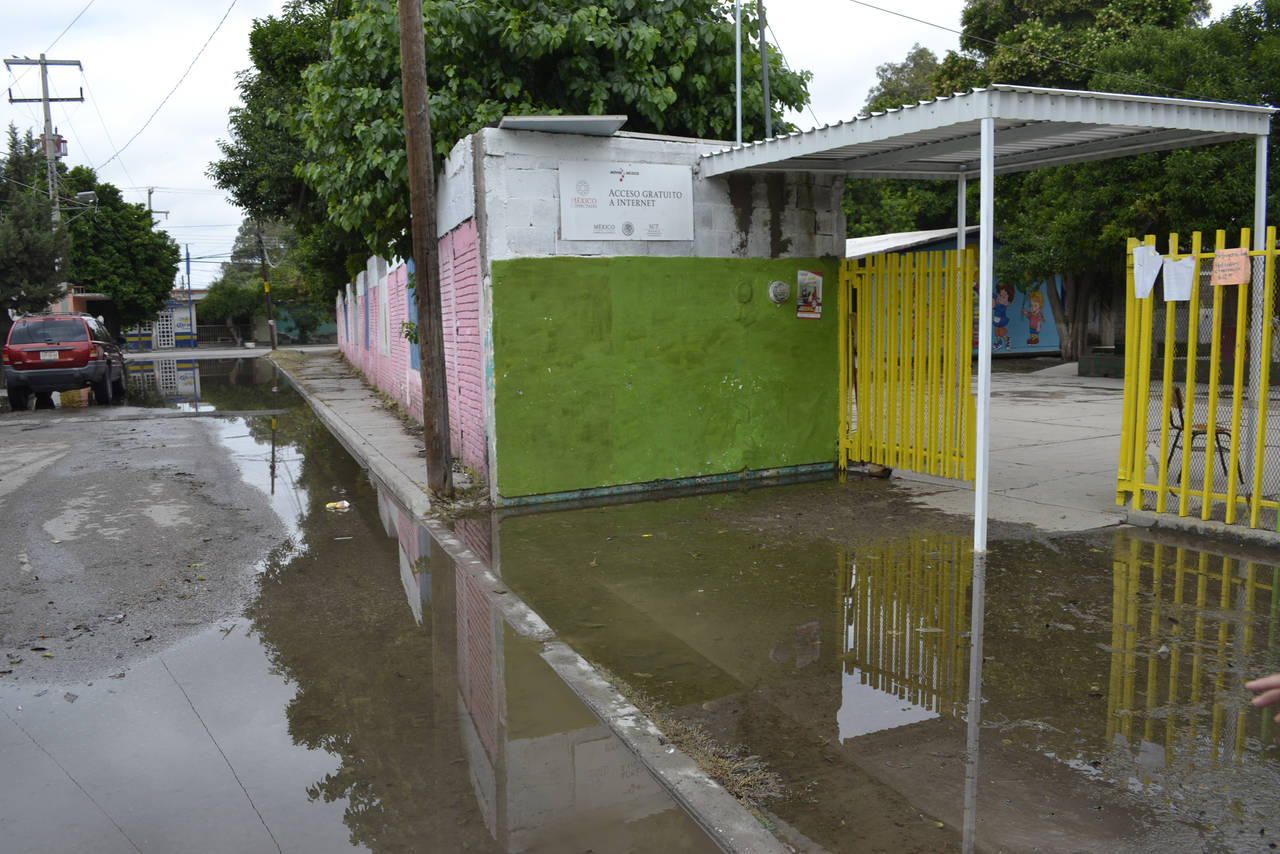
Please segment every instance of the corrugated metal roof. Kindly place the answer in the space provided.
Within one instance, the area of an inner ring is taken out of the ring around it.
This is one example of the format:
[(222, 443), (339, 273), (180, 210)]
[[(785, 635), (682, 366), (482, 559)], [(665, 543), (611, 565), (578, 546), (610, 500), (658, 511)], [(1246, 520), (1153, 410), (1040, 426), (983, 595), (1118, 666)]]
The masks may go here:
[(766, 140), (718, 149), (702, 155), (701, 172), (706, 177), (738, 171), (835, 171), (855, 177), (900, 178), (953, 178), (978, 176), (980, 168), (980, 133), (982, 118), (995, 119), (994, 173), (1000, 174), (1268, 135), (1273, 108), (1227, 103), (993, 84), (989, 87)]

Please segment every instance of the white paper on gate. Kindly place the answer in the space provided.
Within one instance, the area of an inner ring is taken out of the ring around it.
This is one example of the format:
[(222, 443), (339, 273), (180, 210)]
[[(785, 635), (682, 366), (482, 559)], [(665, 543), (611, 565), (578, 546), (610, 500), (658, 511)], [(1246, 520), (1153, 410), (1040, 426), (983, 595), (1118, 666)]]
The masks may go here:
[(1143, 244), (1133, 248), (1134, 270), (1134, 294), (1136, 298), (1141, 299), (1148, 297), (1153, 290), (1155, 279), (1161, 269), (1162, 255), (1153, 247)]
[(1165, 301), (1190, 301), (1192, 286), (1195, 269), (1195, 257), (1187, 257), (1176, 261), (1167, 257), (1163, 262), (1164, 288)]

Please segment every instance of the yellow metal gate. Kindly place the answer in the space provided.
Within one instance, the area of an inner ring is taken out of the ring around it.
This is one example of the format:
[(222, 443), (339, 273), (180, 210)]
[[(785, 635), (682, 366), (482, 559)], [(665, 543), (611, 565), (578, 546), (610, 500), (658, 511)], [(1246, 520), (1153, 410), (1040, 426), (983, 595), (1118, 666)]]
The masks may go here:
[[(1276, 326), (1274, 297), (1276, 257), (1275, 228), (1268, 228), (1264, 250), (1250, 252), (1250, 232), (1243, 229), (1238, 249), (1227, 250), (1225, 231), (1217, 231), (1214, 250), (1202, 250), (1201, 234), (1193, 233), (1188, 252), (1181, 252), (1177, 234), (1171, 235), (1163, 260), (1164, 282), (1141, 299), (1134, 292), (1134, 239), (1129, 242), (1126, 289), (1125, 392), (1116, 504), (1130, 502), (1133, 508), (1280, 530), (1276, 496), (1280, 477), (1280, 424), (1269, 424), (1273, 394), (1271, 378)], [(1190, 268), (1189, 294), (1169, 294), (1171, 266), (1180, 262)], [(1148, 236), (1144, 244), (1154, 248), (1156, 238)]]
[(840, 272), (840, 407), (839, 462), (842, 469), (861, 462), (962, 480), (974, 479), (974, 400), (971, 388), (974, 296), (972, 287), (977, 280), (977, 250), (887, 254), (844, 261)]

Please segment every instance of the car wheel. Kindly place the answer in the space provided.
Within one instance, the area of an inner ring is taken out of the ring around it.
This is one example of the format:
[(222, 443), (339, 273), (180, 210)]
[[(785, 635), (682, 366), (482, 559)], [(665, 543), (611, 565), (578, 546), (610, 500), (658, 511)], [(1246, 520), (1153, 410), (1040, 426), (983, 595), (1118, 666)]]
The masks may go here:
[(92, 384), (93, 395), (96, 403), (100, 405), (109, 405), (112, 400), (112, 384), (109, 371), (104, 375), (102, 380)]
[(29, 389), (11, 386), (7, 389), (11, 411), (27, 411), (29, 407), (30, 395)]

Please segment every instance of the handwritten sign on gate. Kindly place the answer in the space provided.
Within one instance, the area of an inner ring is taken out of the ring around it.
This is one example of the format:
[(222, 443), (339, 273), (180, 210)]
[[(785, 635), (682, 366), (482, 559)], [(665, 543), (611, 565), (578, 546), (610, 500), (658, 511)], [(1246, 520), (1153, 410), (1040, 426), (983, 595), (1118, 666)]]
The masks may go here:
[(1210, 282), (1211, 286), (1240, 285), (1249, 284), (1251, 275), (1251, 268), (1248, 249), (1243, 247), (1238, 249), (1216, 250), (1214, 254), (1214, 262)]

